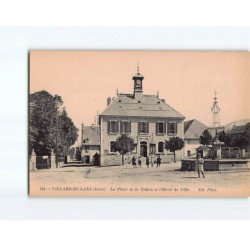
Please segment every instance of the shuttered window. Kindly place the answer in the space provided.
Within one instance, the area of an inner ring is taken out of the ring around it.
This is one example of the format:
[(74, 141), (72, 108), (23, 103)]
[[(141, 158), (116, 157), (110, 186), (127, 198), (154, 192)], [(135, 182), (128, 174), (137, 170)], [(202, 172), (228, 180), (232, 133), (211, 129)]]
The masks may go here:
[(164, 153), (164, 142), (158, 142), (158, 153)]
[(148, 134), (149, 132), (149, 123), (147, 122), (139, 122), (138, 125), (138, 130), (139, 134)]
[(156, 125), (156, 134), (165, 134), (166, 132), (166, 126), (165, 122), (157, 122)]
[(108, 124), (108, 133), (111, 134), (117, 134), (119, 129), (119, 122), (117, 121), (109, 121)]
[(129, 134), (131, 133), (131, 122), (127, 121), (121, 121), (120, 124), (120, 133), (124, 133)]
[(177, 124), (173, 122), (169, 123), (168, 124), (168, 134), (171, 135), (176, 135), (177, 133)]

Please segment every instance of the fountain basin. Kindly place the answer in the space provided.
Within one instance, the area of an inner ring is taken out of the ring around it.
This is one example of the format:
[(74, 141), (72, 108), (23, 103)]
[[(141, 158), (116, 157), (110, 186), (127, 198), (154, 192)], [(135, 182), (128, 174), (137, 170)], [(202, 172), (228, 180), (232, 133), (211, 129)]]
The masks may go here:
[[(249, 171), (250, 169), (250, 159), (204, 159), (204, 170), (207, 171)], [(189, 159), (184, 159), (182, 160), (181, 169), (183, 171), (197, 171), (196, 166), (196, 159), (192, 159), (188, 158)]]

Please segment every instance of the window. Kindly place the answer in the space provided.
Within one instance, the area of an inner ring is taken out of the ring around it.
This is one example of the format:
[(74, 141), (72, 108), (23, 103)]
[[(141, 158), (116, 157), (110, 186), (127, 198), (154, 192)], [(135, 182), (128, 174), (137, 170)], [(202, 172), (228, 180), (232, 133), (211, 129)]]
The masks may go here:
[(187, 152), (187, 156), (190, 157), (191, 153), (189, 149)]
[(114, 153), (116, 152), (115, 148), (116, 150), (115, 144), (116, 142), (115, 141), (111, 141), (110, 144), (110, 153)]
[(137, 153), (137, 144), (134, 144), (134, 151), (133, 149), (132, 153)]
[(158, 153), (164, 153), (164, 142), (158, 142)]
[(149, 132), (149, 123), (147, 122), (139, 122), (138, 125), (138, 130), (139, 134), (148, 134)]
[(164, 122), (157, 122), (156, 125), (156, 134), (165, 134), (165, 127), (166, 127)]
[(124, 133), (129, 134), (131, 133), (131, 122), (127, 121), (124, 121), (120, 122), (120, 133)]
[(172, 122), (170, 123), (168, 123), (168, 134), (173, 135), (177, 134), (177, 124)]
[(118, 132), (119, 126), (118, 128), (119, 124), (118, 121), (109, 121), (108, 124), (108, 133), (111, 134), (117, 134)]

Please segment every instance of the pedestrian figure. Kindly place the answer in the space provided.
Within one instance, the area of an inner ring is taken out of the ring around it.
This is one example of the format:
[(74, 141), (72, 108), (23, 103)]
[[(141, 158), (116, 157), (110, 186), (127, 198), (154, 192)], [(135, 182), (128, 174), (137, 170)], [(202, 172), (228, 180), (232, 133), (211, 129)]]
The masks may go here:
[(91, 171), (90, 167), (85, 173), (85, 177), (88, 178), (89, 178), (89, 175)]
[(157, 167), (160, 167), (161, 163), (161, 159), (159, 154), (157, 160)]
[(198, 176), (200, 179), (200, 171), (202, 173), (203, 177), (204, 178), (205, 178), (204, 171), (204, 162), (203, 158), (202, 158), (200, 153), (198, 153), (198, 158), (196, 164), (197, 164)]
[(132, 164), (134, 168), (138, 167), (136, 165), (136, 159), (134, 155), (132, 158)]
[(151, 167), (154, 167), (154, 159), (152, 155), (151, 158)]
[(141, 157), (139, 155), (138, 160), (138, 167), (141, 167)]
[(149, 157), (147, 155), (146, 160), (146, 165), (148, 169), (149, 167)]

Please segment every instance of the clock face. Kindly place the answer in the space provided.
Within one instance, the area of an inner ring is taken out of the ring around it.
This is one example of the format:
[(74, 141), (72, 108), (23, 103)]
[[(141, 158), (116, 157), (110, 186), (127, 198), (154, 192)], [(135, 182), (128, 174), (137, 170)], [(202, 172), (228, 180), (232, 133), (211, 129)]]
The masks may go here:
[(137, 80), (137, 84), (140, 85), (141, 84), (141, 80)]

